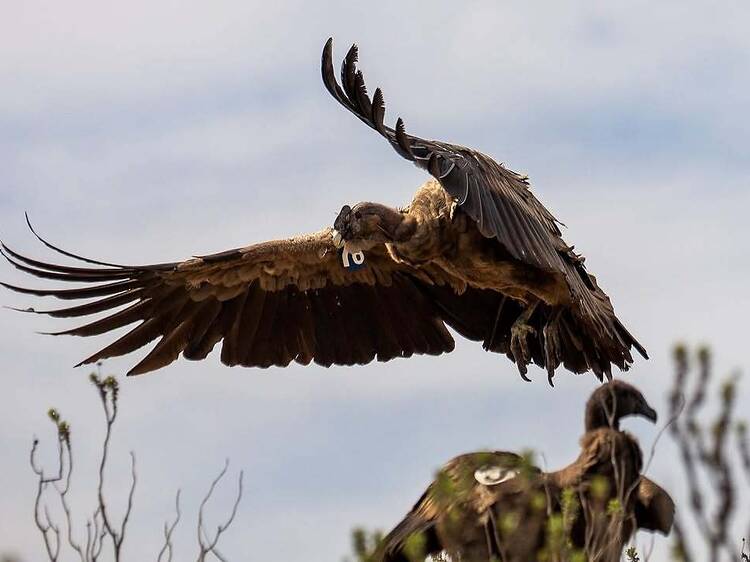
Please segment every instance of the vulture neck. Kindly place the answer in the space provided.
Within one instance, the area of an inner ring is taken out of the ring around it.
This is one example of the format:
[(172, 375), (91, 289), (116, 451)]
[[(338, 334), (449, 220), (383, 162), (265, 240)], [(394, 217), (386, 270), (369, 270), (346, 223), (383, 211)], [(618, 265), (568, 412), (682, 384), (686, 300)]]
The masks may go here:
[(415, 218), (406, 213), (403, 213), (398, 210), (383, 205), (378, 210), (381, 221), (392, 242), (397, 243), (402, 243), (407, 241), (415, 234), (417, 227), (417, 222)]
[(602, 428), (610, 428), (615, 430), (619, 430), (619, 420), (620, 416), (615, 412), (609, 412), (610, 416), (608, 417), (607, 412), (604, 405), (597, 395), (595, 395), (590, 398), (586, 408), (585, 421), (585, 430), (588, 432)]

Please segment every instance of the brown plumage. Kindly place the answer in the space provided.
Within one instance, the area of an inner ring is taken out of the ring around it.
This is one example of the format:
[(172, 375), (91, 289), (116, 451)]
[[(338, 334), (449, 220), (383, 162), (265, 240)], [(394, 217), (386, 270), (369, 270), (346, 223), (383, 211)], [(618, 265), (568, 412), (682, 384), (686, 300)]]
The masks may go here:
[(106, 318), (55, 334), (92, 336), (138, 322), (135, 329), (81, 363), (127, 354), (157, 340), (155, 347), (129, 373), (143, 373), (163, 367), (182, 355), (188, 359), (202, 359), (221, 341), (221, 361), (227, 365), (284, 366), (291, 362), (352, 365), (420, 354), (439, 354), (453, 350), (454, 342), (446, 325), (468, 339), (482, 342), (484, 349), (508, 355), (524, 377), (530, 362), (546, 368), (550, 382), (560, 364), (576, 374), (591, 370), (598, 378), (611, 377), (611, 364), (626, 370), (632, 361), (631, 347), (646, 357), (645, 351), (617, 319), (607, 296), (583, 267), (583, 259), (562, 241), (556, 220), (531, 193), (527, 180), (474, 150), (407, 135), (400, 119), (394, 129), (384, 126), (383, 95), (378, 89), (370, 101), (360, 72), (355, 69), (357, 50), (353, 46), (343, 63), (341, 87), (333, 75), (330, 39), (323, 51), (322, 72), (326, 88), (344, 106), (385, 137), (400, 154), (435, 176), (418, 190), (409, 206), (399, 211), (373, 202), (343, 208), (332, 228), (304, 236), (269, 242), (181, 262), (140, 266), (125, 266), (90, 260), (45, 244), (69, 257), (85, 261), (94, 267), (72, 267), (30, 259), (2, 245), (3, 255), (20, 270), (43, 279), (89, 283), (90, 287), (67, 289), (31, 289), (3, 284), (16, 292), (74, 300), (97, 299), (84, 304), (55, 310), (29, 310), (57, 317), (76, 317), (110, 311)]
[[(641, 415), (655, 422), (656, 414), (635, 387), (616, 381), (596, 389), (587, 405), (585, 434), (581, 440), (581, 451), (575, 462), (560, 470), (546, 474), (519, 455), (501, 451), (464, 454), (448, 462), (405, 518), (384, 539), (375, 558), (384, 562), (408, 562), (416, 556), (444, 552), (463, 562), (485, 562), (495, 557), (503, 562), (532, 562), (544, 554), (548, 560), (555, 560), (561, 549), (584, 550), (590, 562), (619, 562), (623, 547), (637, 528), (668, 534), (672, 524), (674, 505), (668, 493), (640, 473), (644, 464), (636, 438), (618, 429), (619, 419), (629, 415)], [(561, 534), (556, 534), (552, 523), (557, 517)], [(621, 508), (612, 509), (615, 498)]]

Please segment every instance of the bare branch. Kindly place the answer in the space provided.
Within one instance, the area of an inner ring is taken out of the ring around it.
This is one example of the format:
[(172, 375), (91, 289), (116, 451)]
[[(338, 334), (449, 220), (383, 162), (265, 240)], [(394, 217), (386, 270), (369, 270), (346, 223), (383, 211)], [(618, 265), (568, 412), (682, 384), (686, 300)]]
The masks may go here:
[(750, 482), (750, 440), (748, 439), (747, 424), (744, 422), (739, 422), (736, 428), (736, 432), (741, 461), (742, 461), (742, 465), (749, 482)]
[(165, 522), (164, 527), (164, 538), (165, 542), (162, 548), (158, 554), (157, 562), (161, 562), (164, 554), (168, 554), (167, 562), (172, 562), (173, 550), (172, 536), (175, 529), (181, 518), (180, 501), (180, 496), (181, 492), (178, 488), (175, 499), (175, 509), (176, 515), (174, 520), (171, 525)]
[(102, 452), (99, 466), (97, 494), (98, 492), (98, 505), (104, 529), (111, 539), (113, 543), (115, 561), (119, 562), (119, 546), (121, 543), (119, 535), (110, 521), (108, 513), (103, 490), (104, 486), (104, 475), (109, 452), (109, 447), (112, 431), (112, 427), (116, 418), (116, 400), (114, 396), (111, 398), (112, 406), (110, 406), (110, 400), (105, 382), (98, 377), (92, 375), (92, 380), (99, 390), (100, 400), (104, 411), (106, 423), (105, 438), (102, 447)]
[(131, 485), (129, 493), (127, 506), (120, 529), (119, 536), (120, 546), (124, 540), (129, 519), (133, 509), (133, 501), (137, 482), (136, 465), (136, 458), (134, 452), (130, 451), (131, 463)]
[(73, 514), (68, 501), (74, 464), (70, 434), (70, 427), (55, 409), (48, 410), (48, 417), (56, 425), (58, 441), (58, 461), (55, 475), (47, 476), (37, 461), (39, 440), (35, 438), (30, 452), (29, 461), (32, 471), (38, 476), (38, 483), (34, 506), (36, 525), (42, 535), (48, 557), (53, 562), (59, 559), (61, 547), (61, 534), (59, 526), (54, 523), (43, 500), (44, 491), (50, 486), (56, 492), (64, 513), (66, 529), (65, 539), (69, 547), (76, 552), (81, 562), (96, 562), (101, 552), (105, 538), (109, 536), (113, 544), (115, 561), (119, 562), (121, 549), (130, 515), (132, 511), (136, 482), (135, 457), (131, 452), (131, 463), (132, 483), (128, 499), (127, 509), (120, 527), (117, 532), (110, 523), (103, 491), (105, 469), (107, 461), (112, 430), (117, 414), (118, 383), (113, 377), (108, 377), (103, 380), (96, 374), (92, 374), (90, 379), (96, 386), (105, 415), (106, 431), (99, 468), (99, 479), (97, 489), (97, 505), (92, 519), (86, 522), (85, 547), (74, 536)]
[(73, 538), (73, 520), (71, 510), (67, 500), (67, 496), (71, 487), (71, 481), (73, 470), (73, 462), (72, 445), (69, 436), (65, 440), (65, 446), (67, 454), (68, 464), (67, 476), (65, 480), (65, 486), (61, 490), (55, 483), (55, 488), (58, 492), (60, 501), (64, 512), (67, 530), (67, 540), (70, 547), (78, 553), (81, 562), (88, 562), (84, 551), (80, 544)]
[(230, 514), (227, 520), (222, 524), (218, 525), (213, 539), (210, 539), (204, 525), (204, 510), (207, 503), (211, 498), (216, 487), (223, 478), (227, 471), (229, 466), (229, 460), (227, 459), (223, 468), (212, 482), (206, 495), (203, 499), (200, 505), (199, 511), (197, 533), (199, 545), (199, 549), (198, 562), (204, 562), (208, 554), (212, 554), (219, 560), (224, 561), (225, 559), (217, 549), (218, 542), (222, 534), (230, 527), (236, 516), (243, 493), (243, 484), (244, 472), (240, 471), (238, 479), (238, 491)]
[[(731, 534), (736, 505), (736, 496), (733, 469), (727, 450), (730, 431), (734, 424), (734, 411), (737, 376), (730, 377), (721, 385), (718, 416), (706, 428), (698, 422), (698, 411), (706, 403), (711, 377), (711, 357), (707, 348), (701, 348), (697, 355), (698, 373), (695, 389), (687, 405), (685, 424), (675, 424), (672, 434), (680, 450), (686, 475), (692, 515), (707, 546), (710, 562), (718, 562), (721, 558), (721, 552), (725, 553), (728, 560), (737, 560), (737, 555)], [(687, 353), (684, 348), (678, 348), (675, 353), (676, 365), (675, 383), (672, 394), (673, 411), (677, 392), (684, 387), (688, 377)], [(676, 521), (675, 526), (676, 548), (683, 560), (690, 561), (691, 552), (681, 525)], [(740, 458), (745, 468), (750, 467), (750, 459), (743, 433), (745, 424), (737, 424), (737, 430)], [(713, 491), (713, 511), (710, 516), (704, 502), (703, 481), (698, 470)]]
[[(61, 536), (59, 528), (52, 520), (47, 506), (43, 501), (44, 492), (50, 484), (59, 492), (56, 484), (65, 478), (66, 456), (68, 460), (67, 465), (70, 466), (70, 428), (66, 421), (61, 420), (59, 413), (54, 409), (48, 410), (48, 416), (57, 428), (57, 443), (58, 449), (57, 470), (55, 475), (49, 477), (45, 476), (44, 470), (37, 463), (36, 455), (38, 450), (39, 440), (35, 437), (30, 451), (29, 462), (32, 470), (38, 477), (36, 494), (34, 504), (34, 518), (35, 524), (42, 536), (47, 556), (51, 562), (56, 562), (59, 558), (61, 546)], [(70, 467), (67, 473), (69, 478)]]

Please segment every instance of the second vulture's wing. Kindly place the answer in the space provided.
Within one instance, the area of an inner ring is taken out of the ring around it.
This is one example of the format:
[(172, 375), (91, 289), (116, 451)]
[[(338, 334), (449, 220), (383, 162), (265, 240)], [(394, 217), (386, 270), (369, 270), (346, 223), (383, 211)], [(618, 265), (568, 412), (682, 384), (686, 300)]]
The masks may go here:
[[(459, 542), (470, 540), (470, 535), (478, 531), (484, 536), (480, 521), (484, 521), (486, 512), (505, 495), (517, 494), (519, 487), (524, 487), (528, 482), (527, 476), (540, 474), (539, 469), (531, 465), (522, 457), (512, 452), (500, 451), (487, 451), (465, 454), (454, 458), (442, 467), (434, 480), (405, 517), (383, 539), (375, 559), (385, 562), (406, 562), (454, 546), (444, 543), (438, 528), (444, 526), (447, 520), (457, 524), (450, 534), (455, 534)], [(516, 478), (519, 473), (525, 474), (525, 478)]]
[(675, 506), (671, 497), (664, 489), (645, 476), (641, 476), (637, 493), (637, 500), (635, 506), (635, 515), (638, 528), (659, 532), (668, 536), (674, 522)]
[[(399, 154), (433, 176), (455, 200), (460, 210), (474, 220), (483, 236), (497, 240), (513, 258), (540, 269), (563, 275), (568, 282), (578, 323), (591, 345), (581, 342), (577, 344), (578, 351), (587, 356), (586, 364), (601, 378), (603, 373), (610, 377), (610, 362), (625, 370), (632, 361), (631, 346), (647, 359), (646, 351), (616, 317), (609, 298), (585, 269), (582, 258), (562, 238), (559, 223), (531, 192), (527, 177), (513, 172), (482, 153), (465, 147), (437, 141), (428, 140), (406, 133), (403, 121), (399, 118), (394, 129), (384, 124), (385, 107), (383, 95), (379, 87), (369, 99), (362, 72), (356, 69), (358, 54), (357, 46), (352, 46), (341, 65), (341, 85), (337, 82), (332, 59), (332, 40), (328, 39), (323, 51), (321, 72), (324, 84), (334, 98), (363, 122), (383, 136)], [(548, 370), (553, 370), (559, 359), (548, 358)]]
[(65, 318), (107, 313), (106, 317), (52, 335), (94, 336), (136, 323), (128, 333), (80, 363), (86, 364), (110, 357), (126, 355), (158, 339), (156, 345), (128, 374), (140, 374), (158, 369), (176, 360), (180, 354), (191, 361), (205, 358), (218, 342), (222, 340), (221, 359), (224, 364), (263, 367), (288, 365), (292, 360), (305, 365), (312, 361), (324, 366), (360, 364), (419, 354), (438, 354), (453, 350), (454, 342), (432, 302), (419, 287), (442, 281), (431, 278), (429, 271), (413, 270), (394, 262), (381, 247), (368, 252), (362, 268), (345, 268), (339, 251), (332, 242), (330, 228), (310, 235), (264, 243), (176, 263), (140, 266), (124, 266), (89, 260), (42, 242), (61, 253), (91, 263), (95, 267), (76, 267), (47, 263), (26, 257), (2, 245), (2, 255), (18, 269), (40, 278), (86, 284), (68, 289), (33, 289), (4, 284), (8, 288), (21, 293), (87, 302), (63, 309), (27, 311)]

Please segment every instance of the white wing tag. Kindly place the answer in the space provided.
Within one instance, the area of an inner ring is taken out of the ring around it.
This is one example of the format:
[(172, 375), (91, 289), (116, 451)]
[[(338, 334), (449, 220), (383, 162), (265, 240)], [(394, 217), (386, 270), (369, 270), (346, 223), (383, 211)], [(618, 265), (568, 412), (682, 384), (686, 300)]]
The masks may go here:
[(474, 474), (475, 480), (481, 484), (490, 486), (491, 485), (496, 485), (507, 481), (517, 476), (518, 471), (501, 467), (496, 465), (485, 465), (476, 470)]
[(348, 252), (344, 246), (341, 251), (341, 257), (344, 268), (350, 271), (355, 271), (360, 269), (364, 266), (365, 258), (364, 253), (360, 251), (352, 253)]

